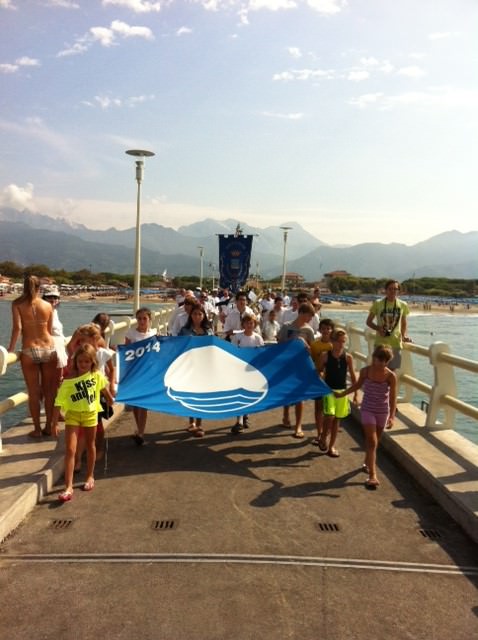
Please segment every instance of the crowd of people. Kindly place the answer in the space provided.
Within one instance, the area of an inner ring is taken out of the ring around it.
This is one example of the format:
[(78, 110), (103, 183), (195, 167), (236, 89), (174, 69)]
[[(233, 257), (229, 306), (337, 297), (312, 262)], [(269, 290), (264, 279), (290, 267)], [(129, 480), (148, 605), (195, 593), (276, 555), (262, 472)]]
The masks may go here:
[[(346, 352), (347, 334), (329, 319), (320, 317), (320, 291), (301, 292), (291, 297), (266, 291), (259, 297), (252, 292), (238, 291), (234, 296), (226, 290), (212, 292), (179, 290), (176, 300), (177, 304), (169, 319), (168, 336), (199, 336), (218, 335), (240, 348), (260, 348), (270, 344), (301, 340), (309, 352), (317, 371), (331, 389), (331, 393), (315, 401), (314, 412), (317, 435), (311, 443), (333, 459), (340, 455), (336, 445), (340, 422), (351, 411), (347, 395), (363, 389), (361, 416), (365, 440), (365, 457), (363, 469), (367, 474), (366, 486), (377, 488), (376, 451), (383, 429), (392, 426), (396, 408), (396, 377), (394, 370), (399, 368), (402, 344), (409, 339), (407, 333), (408, 306), (398, 298), (399, 284), (394, 279), (386, 283), (384, 298), (372, 303), (366, 324), (376, 332), (376, 344), (371, 363), (356, 375), (351, 355)], [(58, 421), (65, 419), (65, 488), (58, 496), (63, 503), (72, 499), (75, 473), (81, 470), (82, 454), (86, 449), (86, 478), (82, 488), (85, 492), (93, 490), (95, 462), (103, 456), (104, 440), (103, 419), (111, 417), (116, 388), (115, 353), (108, 343), (109, 316), (104, 313), (97, 314), (90, 323), (78, 327), (67, 345), (57, 311), (60, 295), (56, 286), (40, 287), (40, 280), (31, 274), (25, 277), (23, 294), (12, 303), (12, 332), (8, 350), (13, 352), (20, 336), (22, 340), (20, 361), (29, 397), (29, 408), (33, 423), (30, 438), (58, 437)], [(152, 312), (145, 307), (136, 312), (136, 326), (128, 330), (124, 343), (129, 344), (155, 335)], [(303, 438), (303, 402), (299, 401), (292, 407), (283, 407), (282, 425), (293, 430), (293, 438)], [(143, 445), (147, 419), (147, 408), (132, 407), (135, 425), (133, 440), (139, 446)], [(190, 416), (187, 431), (196, 438), (206, 435), (201, 417)], [(249, 427), (249, 416), (241, 415), (230, 430), (236, 436)], [(40, 413), (42, 401), (45, 409), (45, 427), (40, 426)]]

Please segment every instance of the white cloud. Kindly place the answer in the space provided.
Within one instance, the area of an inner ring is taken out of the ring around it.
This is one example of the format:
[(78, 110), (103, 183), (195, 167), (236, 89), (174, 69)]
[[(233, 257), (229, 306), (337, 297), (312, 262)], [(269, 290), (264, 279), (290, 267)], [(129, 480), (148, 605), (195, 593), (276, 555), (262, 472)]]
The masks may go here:
[(131, 96), (123, 99), (118, 97), (114, 97), (103, 95), (94, 96), (93, 101), (87, 100), (82, 101), (82, 104), (89, 107), (99, 107), (104, 110), (107, 110), (111, 108), (116, 108), (127, 107), (132, 108), (143, 103), (154, 99), (155, 95), (147, 95)]
[(249, 0), (248, 9), (252, 11), (255, 11), (264, 9), (272, 11), (293, 9), (297, 7), (297, 3), (293, 0)]
[(16, 64), (20, 66), (40, 66), (40, 62), (36, 59), (31, 58), (26, 56), (22, 56), (24, 57), (18, 58), (15, 62)]
[(80, 5), (75, 2), (71, 0), (49, 0), (46, 2), (46, 6), (56, 7), (70, 9), (79, 9)]
[(87, 43), (86, 38), (82, 38), (75, 43), (71, 46), (58, 52), (56, 57), (65, 57), (73, 55), (80, 55), (86, 52), (90, 47), (90, 43)]
[(374, 57), (362, 57), (360, 60), (360, 64), (366, 67), (375, 67), (379, 65), (381, 63)]
[(294, 113), (288, 113), (288, 114), (272, 112), (264, 111), (266, 112), (262, 112), (262, 115), (269, 117), (281, 119), (294, 120), (299, 120), (303, 118), (304, 114), (300, 112)]
[(370, 73), (368, 71), (362, 70), (355, 70), (348, 73), (347, 79), (355, 82), (359, 82), (367, 79), (370, 77)]
[(50, 128), (45, 124), (41, 118), (34, 117), (30, 117), (18, 122), (0, 120), (0, 129), (28, 139), (32, 144), (34, 140), (38, 140), (43, 143), (52, 148), (64, 157), (77, 157), (77, 152), (74, 142), (61, 134), (55, 128)]
[(98, 41), (102, 46), (107, 47), (112, 46), (115, 42), (116, 37), (114, 33), (111, 29), (104, 27), (91, 27), (90, 31), (93, 41)]
[(398, 107), (411, 107), (415, 106), (435, 109), (438, 108), (470, 108), (474, 109), (478, 107), (478, 91), (467, 90), (450, 87), (430, 87), (423, 91), (404, 92), (404, 93), (392, 95), (387, 95), (383, 93), (367, 94), (362, 95), (349, 101), (349, 104), (360, 108), (375, 107), (382, 109), (390, 109)]
[(380, 65), (379, 70), (386, 74), (387, 74), (391, 73), (394, 69), (394, 66), (387, 60), (386, 60)]
[(6, 63), (0, 64), (0, 73), (11, 74), (17, 72), (21, 67), (32, 66), (40, 66), (40, 62), (36, 59), (30, 58), (26, 56), (15, 59), (15, 63)]
[(0, 65), (0, 73), (9, 74), (15, 73), (19, 68), (19, 66), (15, 64), (7, 63), (3, 63), (1, 64)]
[(150, 28), (141, 26), (131, 26), (119, 20), (116, 20), (111, 23), (111, 28), (115, 33), (119, 33), (121, 36), (126, 38), (131, 37), (140, 37), (149, 40), (155, 39)]
[(295, 70), (287, 71), (276, 74), (273, 75), (273, 81), (305, 81), (324, 78), (327, 79), (335, 78), (335, 72), (331, 70), (309, 69), (303, 69), (301, 70)]
[(33, 200), (34, 185), (28, 182), (25, 187), (20, 187), (15, 184), (11, 184), (4, 188), (0, 196), (0, 201), (1, 205), (13, 208), (22, 212), (23, 209), (36, 210)]
[(147, 0), (102, 0), (103, 6), (111, 5), (128, 8), (137, 13), (159, 12), (161, 7), (161, 2), (151, 2)]
[(15, 10), (18, 8), (10, 1), (12, 0), (0, 0), (0, 8), (4, 9), (8, 9)]
[(88, 33), (78, 38), (76, 42), (71, 46), (60, 51), (56, 57), (62, 57), (83, 54), (91, 47), (94, 42), (98, 42), (105, 47), (109, 47), (117, 44), (117, 37), (125, 38), (136, 37), (140, 37), (149, 40), (153, 40), (154, 36), (152, 32), (148, 27), (138, 26), (131, 26), (124, 22), (118, 20), (114, 20), (109, 27), (91, 27)]
[(192, 33), (194, 31), (190, 28), (185, 26), (181, 26), (176, 32), (176, 34), (178, 37), (184, 35), (188, 35)]
[(290, 55), (295, 59), (298, 59), (302, 57), (302, 53), (298, 47), (288, 47), (287, 50)]
[(376, 104), (383, 98), (384, 94), (380, 92), (377, 93), (369, 94), (364, 94), (360, 96), (349, 101), (349, 105), (350, 104), (357, 107), (362, 109), (372, 105)]
[(107, 96), (95, 96), (94, 100), (98, 103), (101, 108), (105, 110), (113, 106), (116, 107), (121, 107), (122, 103), (121, 99), (117, 98), (111, 98)]
[(455, 31), (453, 32), (435, 32), (428, 35), (428, 39), (433, 40), (447, 39), (461, 36), (460, 32)]
[(307, 0), (307, 5), (312, 9), (320, 13), (332, 15), (340, 12), (347, 4), (346, 0)]
[(404, 67), (400, 68), (397, 73), (400, 75), (412, 78), (420, 78), (425, 76), (427, 74), (424, 70), (417, 66), (413, 66)]

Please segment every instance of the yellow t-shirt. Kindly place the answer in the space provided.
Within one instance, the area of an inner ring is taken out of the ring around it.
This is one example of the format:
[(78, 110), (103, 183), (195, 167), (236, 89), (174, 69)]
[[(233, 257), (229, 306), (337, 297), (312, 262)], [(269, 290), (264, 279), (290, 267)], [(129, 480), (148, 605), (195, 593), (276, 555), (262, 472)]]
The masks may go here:
[(321, 354), (327, 351), (331, 351), (333, 346), (331, 342), (323, 342), (320, 338), (313, 341), (310, 347), (310, 353), (315, 365), (318, 372), (319, 372), (319, 366)]
[(78, 377), (65, 379), (62, 383), (58, 391), (55, 401), (55, 406), (59, 406), (64, 413), (69, 411), (82, 412), (91, 412), (100, 413), (102, 409), (100, 402), (101, 390), (107, 386), (108, 382), (105, 376), (98, 371), (93, 372), (89, 372)]

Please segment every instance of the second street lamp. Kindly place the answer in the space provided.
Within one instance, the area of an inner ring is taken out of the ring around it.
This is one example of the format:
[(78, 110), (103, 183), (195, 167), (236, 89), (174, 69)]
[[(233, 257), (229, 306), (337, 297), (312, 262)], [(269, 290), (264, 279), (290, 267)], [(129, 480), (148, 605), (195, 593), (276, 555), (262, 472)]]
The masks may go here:
[(283, 296), (285, 293), (286, 269), (286, 249), (287, 243), (288, 231), (292, 229), (292, 227), (283, 226), (279, 228), (283, 231), (283, 264), (282, 275), (281, 290)]
[(200, 258), (200, 277), (199, 286), (202, 291), (203, 283), (203, 267), (204, 247), (202, 246), (198, 246)]

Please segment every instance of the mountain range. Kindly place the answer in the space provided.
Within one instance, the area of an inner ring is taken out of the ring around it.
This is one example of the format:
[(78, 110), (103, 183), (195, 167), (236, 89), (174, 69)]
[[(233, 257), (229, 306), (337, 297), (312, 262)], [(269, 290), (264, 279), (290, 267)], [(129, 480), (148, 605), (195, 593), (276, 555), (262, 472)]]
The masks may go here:
[[(478, 231), (465, 233), (450, 231), (411, 246), (397, 243), (364, 243), (352, 246), (331, 246), (319, 240), (295, 222), (283, 222), (280, 226), (290, 227), (287, 240), (287, 271), (302, 274), (307, 281), (318, 281), (325, 272), (343, 270), (357, 276), (382, 277), (391, 275), (401, 280), (411, 277), (442, 276), (453, 278), (478, 278)], [(44, 264), (53, 269), (78, 270), (85, 268), (95, 272), (132, 273), (134, 268), (135, 227), (124, 229), (92, 230), (80, 224), (42, 214), (0, 207), (0, 262), (13, 261), (18, 264)], [(166, 269), (169, 276), (200, 274), (199, 246), (204, 248), (204, 276), (211, 276), (213, 268), (217, 274), (218, 254), (218, 234), (233, 234), (239, 221), (207, 219), (174, 229), (156, 224), (142, 224), (142, 272), (148, 274), (162, 274)], [(260, 229), (240, 222), (244, 235), (254, 234), (251, 271), (266, 279), (281, 275), (284, 249), (283, 234), (278, 225)]]

